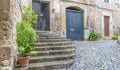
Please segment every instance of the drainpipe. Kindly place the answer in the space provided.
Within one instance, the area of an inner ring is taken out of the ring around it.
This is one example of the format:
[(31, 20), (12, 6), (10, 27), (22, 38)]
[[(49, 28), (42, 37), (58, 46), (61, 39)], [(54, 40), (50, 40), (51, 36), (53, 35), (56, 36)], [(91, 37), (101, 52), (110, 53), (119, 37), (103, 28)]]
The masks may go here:
[(90, 20), (89, 19), (90, 9), (89, 5), (90, 7), (89, 2), (89, 0), (88, 0), (87, 9), (87, 29), (90, 30)]

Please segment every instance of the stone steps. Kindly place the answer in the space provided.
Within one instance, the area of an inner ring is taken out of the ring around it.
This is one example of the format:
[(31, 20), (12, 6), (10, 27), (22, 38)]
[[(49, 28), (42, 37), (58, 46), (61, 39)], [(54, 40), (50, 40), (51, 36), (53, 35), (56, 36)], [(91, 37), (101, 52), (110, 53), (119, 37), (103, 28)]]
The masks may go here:
[(64, 54), (68, 54), (68, 55), (73, 53), (73, 51), (66, 51), (62, 52), (56, 52), (44, 53), (39, 53), (35, 55), (32, 55), (33, 57), (38, 56), (42, 56), (53, 55), (57, 55)]
[[(70, 59), (72, 60), (68, 60), (56, 61), (49, 62), (45, 62), (41, 63), (43, 62), (39, 63), (35, 63), (29, 64), (28, 68), (29, 66), (29, 70), (33, 70), (32, 69), (34, 70), (39, 70), (41, 66), (42, 67), (46, 66), (46, 67), (49, 66), (55, 68), (53, 66), (59, 65), (57, 66), (61, 65), (66, 66), (68, 64), (70, 64), (74, 62), (74, 60)], [(48, 68), (49, 68), (50, 67), (48, 67)], [(37, 68), (38, 68), (39, 69), (37, 69)], [(46, 69), (47, 68), (45, 68), (45, 69)]]
[(37, 45), (33, 47), (35, 48), (39, 48), (37, 49), (42, 48), (63, 48), (72, 47), (76, 46), (73, 44), (68, 44), (70, 45), (65, 45), (53, 46), (41, 46)]
[(49, 58), (53, 58), (66, 57), (75, 56), (75, 52), (74, 54), (71, 54), (67, 55), (69, 54), (57, 55), (51, 55), (45, 56), (35, 57), (31, 57), (30, 60), (41, 59)]
[(74, 48), (74, 45), (66, 45), (62, 46), (37, 46), (35, 47), (36, 51), (47, 50), (61, 50), (64, 49), (62, 50), (67, 49), (72, 48), (70, 49)]
[(32, 44), (35, 46), (56, 46), (65, 45), (74, 44), (74, 42), (70, 41), (67, 41), (63, 42), (42, 42)]
[(74, 51), (76, 49), (66, 49), (62, 50), (50, 50), (40, 51), (36, 51), (41, 54), (42, 53), (50, 53), (55, 52), (55, 53), (59, 52), (63, 52)]
[(36, 31), (36, 33), (37, 33), (39, 37), (43, 37), (44, 36), (49, 37), (53, 36), (51, 37), (57, 37), (55, 36), (60, 37), (56, 35), (52, 32), (50, 31)]
[(45, 56), (41, 56), (37, 57), (39, 56), (35, 57), (31, 57), (30, 59), (30, 63), (36, 63), (43, 62), (56, 61), (66, 60), (73, 59), (75, 57), (75, 53), (73, 54), (71, 54), (67, 55), (69, 54), (57, 55), (51, 55)]
[(60, 69), (65, 68), (66, 65), (71, 66), (71, 65), (74, 61), (75, 55), (75, 47), (74, 42), (73, 42), (68, 39), (62, 37), (62, 38), (54, 34), (52, 33), (54, 32), (46, 31), (37, 31), (38, 36), (39, 38), (38, 37), (38, 42), (33, 44), (31, 45), (33, 45), (35, 49), (38, 53), (31, 56), (30, 59), (30, 63), (28, 67), (28, 70), (54, 70), (52, 69), (58, 70), (58, 68)]
[(65, 50), (55, 50), (43, 51), (38, 51), (38, 53), (34, 55), (31, 56), (41, 56), (54, 55), (64, 54), (68, 54), (68, 55), (73, 53), (74, 51), (75, 53), (75, 49), (69, 49)]
[(38, 42), (60, 42), (67, 41), (71, 41), (68, 39), (39, 39)]
[(51, 36), (47, 37), (43, 36), (44, 37), (38, 37), (38, 39), (67, 39), (63, 37), (55, 37)]

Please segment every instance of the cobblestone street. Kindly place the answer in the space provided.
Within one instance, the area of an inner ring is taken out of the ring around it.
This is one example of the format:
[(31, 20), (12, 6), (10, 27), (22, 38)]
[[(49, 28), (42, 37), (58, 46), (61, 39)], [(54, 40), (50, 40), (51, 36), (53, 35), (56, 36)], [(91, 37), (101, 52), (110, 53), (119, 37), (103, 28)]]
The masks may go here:
[(117, 41), (109, 40), (102, 40), (98, 41), (90, 41), (76, 42), (76, 51), (77, 57), (76, 55), (75, 63), (70, 70), (120, 70), (120, 45), (116, 43), (118, 42)]

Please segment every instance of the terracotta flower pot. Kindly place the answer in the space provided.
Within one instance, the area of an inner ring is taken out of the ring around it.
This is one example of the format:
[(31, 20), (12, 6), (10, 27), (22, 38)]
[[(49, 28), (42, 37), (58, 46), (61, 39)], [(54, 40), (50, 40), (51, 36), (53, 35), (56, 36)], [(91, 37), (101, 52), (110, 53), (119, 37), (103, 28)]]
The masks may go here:
[(29, 57), (18, 57), (18, 59), (20, 66), (24, 67), (28, 66), (29, 62)]

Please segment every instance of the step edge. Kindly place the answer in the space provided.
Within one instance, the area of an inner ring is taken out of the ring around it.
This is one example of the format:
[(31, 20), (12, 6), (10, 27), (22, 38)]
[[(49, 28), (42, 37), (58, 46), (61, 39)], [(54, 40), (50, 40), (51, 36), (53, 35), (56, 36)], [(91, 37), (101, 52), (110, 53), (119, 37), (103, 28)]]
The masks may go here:
[[(48, 62), (35, 63), (32, 63), (28, 65), (29, 69), (31, 67), (38, 67), (49, 66), (56, 65), (69, 64), (75, 61), (72, 59), (70, 60), (66, 60), (60, 61)], [(52, 65), (52, 63), (53, 63), (53, 64)]]
[(58, 58), (67, 57), (71, 57), (76, 55), (77, 54), (72, 54), (68, 55), (66, 54), (64, 55), (53, 55), (49, 56), (51, 55), (47, 56), (40, 56), (30, 57), (30, 60), (42, 59), (46, 58), (44, 59), (48, 58), (46, 59), (51, 58)]

